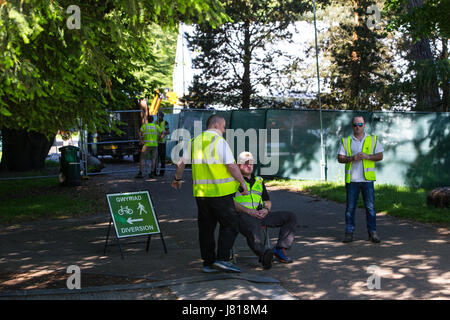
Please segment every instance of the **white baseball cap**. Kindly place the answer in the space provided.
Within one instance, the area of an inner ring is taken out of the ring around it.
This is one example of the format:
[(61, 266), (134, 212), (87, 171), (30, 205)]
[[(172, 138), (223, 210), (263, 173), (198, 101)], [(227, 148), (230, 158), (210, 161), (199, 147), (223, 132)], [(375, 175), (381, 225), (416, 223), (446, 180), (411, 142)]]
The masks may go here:
[(246, 151), (239, 153), (237, 164), (244, 164), (248, 161), (254, 162), (254, 159), (251, 153)]

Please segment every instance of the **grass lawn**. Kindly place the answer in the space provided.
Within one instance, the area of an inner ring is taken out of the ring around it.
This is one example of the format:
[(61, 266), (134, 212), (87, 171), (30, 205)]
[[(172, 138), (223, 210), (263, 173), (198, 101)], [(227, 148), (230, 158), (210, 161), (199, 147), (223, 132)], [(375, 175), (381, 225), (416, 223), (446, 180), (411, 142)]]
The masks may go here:
[(100, 204), (95, 196), (95, 192), (90, 192), (80, 187), (64, 187), (60, 186), (57, 178), (42, 178), (40, 179), (6, 180), (0, 182), (0, 223), (12, 223), (43, 218), (61, 218), (93, 213), (98, 212)]
[[(385, 213), (392, 216), (428, 223), (436, 223), (450, 228), (450, 209), (445, 209), (430, 207), (426, 206), (426, 200), (428, 191), (423, 189), (415, 189), (390, 185), (375, 184), (375, 208), (378, 213)], [(313, 181), (285, 180), (275, 180), (266, 181), (266, 185), (279, 187), (293, 189), (299, 192), (313, 194), (323, 198), (342, 203), (346, 203), (346, 193), (345, 184), (341, 183)], [(363, 208), (362, 195), (360, 195), (358, 206)]]

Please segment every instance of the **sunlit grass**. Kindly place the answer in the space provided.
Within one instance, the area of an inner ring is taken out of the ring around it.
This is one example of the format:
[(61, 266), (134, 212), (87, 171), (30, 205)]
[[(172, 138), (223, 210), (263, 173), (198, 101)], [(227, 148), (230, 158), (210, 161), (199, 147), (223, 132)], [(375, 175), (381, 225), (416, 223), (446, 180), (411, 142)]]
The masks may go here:
[[(450, 226), (450, 210), (432, 207), (428, 207), (426, 203), (427, 195), (428, 191), (424, 189), (416, 189), (408, 187), (382, 184), (375, 184), (375, 208), (379, 213), (382, 212), (394, 216), (429, 223), (438, 223)], [(346, 191), (344, 183), (295, 180), (276, 179), (274, 180), (266, 181), (266, 185), (271, 186), (291, 189), (299, 192), (312, 194), (330, 200), (343, 203), (346, 203)], [(364, 207), (362, 200), (362, 195), (359, 196), (358, 207)]]

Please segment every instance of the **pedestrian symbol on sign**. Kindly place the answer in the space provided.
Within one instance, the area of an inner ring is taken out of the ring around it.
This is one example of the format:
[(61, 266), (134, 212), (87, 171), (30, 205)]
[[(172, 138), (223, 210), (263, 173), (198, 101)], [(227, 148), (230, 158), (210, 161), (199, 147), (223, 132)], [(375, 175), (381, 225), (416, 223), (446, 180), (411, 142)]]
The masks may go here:
[(145, 207), (142, 203), (139, 203), (138, 206), (139, 213), (141, 216), (143, 211), (145, 214), (147, 214), (147, 210), (146, 212)]

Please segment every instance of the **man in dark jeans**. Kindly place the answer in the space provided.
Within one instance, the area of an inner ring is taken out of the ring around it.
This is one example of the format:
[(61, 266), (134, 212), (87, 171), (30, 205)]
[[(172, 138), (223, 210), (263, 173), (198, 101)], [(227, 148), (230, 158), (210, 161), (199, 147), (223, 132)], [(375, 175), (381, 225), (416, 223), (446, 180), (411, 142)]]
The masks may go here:
[(370, 241), (374, 243), (380, 243), (380, 239), (376, 232), (376, 212), (374, 206), (375, 199), (374, 182), (376, 180), (375, 169), (375, 162), (383, 160), (383, 148), (376, 135), (370, 135), (365, 132), (365, 122), (363, 116), (355, 116), (352, 120), (353, 135), (342, 138), (340, 148), (338, 152), (338, 162), (345, 164), (345, 177), (347, 196), (347, 206), (345, 216), (346, 228), (343, 242), (348, 243), (353, 241), (353, 235), (355, 227), (355, 214), (359, 193), (362, 192), (364, 203), (366, 210), (367, 228)]
[[(262, 178), (258, 176), (253, 176), (253, 164), (254, 160), (251, 152), (242, 152), (238, 158), (238, 165), (247, 185), (249, 191), (249, 195), (242, 195), (239, 191), (236, 192), (234, 200), (236, 209), (240, 214), (240, 232), (246, 237), (248, 245), (259, 258), (264, 269), (271, 269), (273, 255), (279, 261), (283, 263), (290, 263), (294, 261), (287, 256), (287, 252), (291, 247), (295, 238), (295, 230), (297, 225), (295, 213), (288, 211), (280, 211), (270, 212), (272, 204)], [(280, 228), (278, 241), (275, 247), (266, 250), (264, 243), (264, 234), (262, 227)]]
[(169, 126), (168, 122), (164, 120), (164, 114), (161, 110), (158, 113), (158, 118), (156, 123), (159, 128), (159, 130), (161, 133), (158, 140), (158, 158), (160, 165), (160, 169), (159, 176), (164, 176), (165, 172), (166, 150), (166, 145), (167, 137), (170, 133)]
[[(242, 272), (239, 268), (230, 263), (230, 253), (239, 230), (239, 220), (238, 215), (234, 208), (233, 197), (240, 184), (243, 189), (242, 194), (247, 194), (247, 187), (228, 144), (222, 136), (225, 132), (225, 118), (213, 114), (207, 121), (207, 129), (195, 138), (192, 143), (191, 159), (180, 159), (177, 165), (174, 179), (171, 186), (176, 189), (180, 189), (182, 184), (182, 176), (186, 163), (192, 163), (193, 194), (196, 199), (198, 210), (198, 220), (200, 251), (203, 262), (203, 272), (208, 273), (220, 271), (235, 272)], [(214, 232), (218, 222), (220, 226), (217, 253), (215, 251), (215, 241)]]

